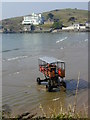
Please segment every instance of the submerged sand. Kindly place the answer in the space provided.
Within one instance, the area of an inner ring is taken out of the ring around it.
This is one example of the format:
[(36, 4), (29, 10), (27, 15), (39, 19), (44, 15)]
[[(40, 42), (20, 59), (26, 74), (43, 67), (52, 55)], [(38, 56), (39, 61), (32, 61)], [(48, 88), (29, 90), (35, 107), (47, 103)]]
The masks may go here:
[[(34, 113), (39, 113), (36, 115), (41, 115), (42, 113), (40, 109), (40, 103), (45, 111), (45, 112), (49, 114), (50, 110), (48, 109), (57, 109), (57, 113), (59, 111), (60, 107), (61, 104), (65, 110), (69, 104), (73, 104), (75, 100), (75, 92), (77, 84), (78, 74), (80, 71), (80, 81), (77, 99), (77, 109), (81, 109), (84, 105), (85, 106), (87, 111), (88, 103), (88, 38), (87, 33), (63, 33), (51, 34), (45, 33), (47, 34), (20, 34), (4, 35), (3, 38), (4, 43), (3, 44), (4, 51), (6, 50), (5, 48), (12, 50), (13, 51), (3, 52), (3, 80), (2, 78), (3, 86), (3, 105), (7, 104), (11, 107), (12, 111), (12, 115), (15, 115), (20, 114), (26, 111), (28, 111)], [(65, 79), (67, 83), (67, 88), (65, 93), (62, 89), (56, 92), (46, 92), (45, 86), (38, 86), (36, 82), (36, 79), (39, 75), (39, 77), (43, 78), (43, 76), (38, 70), (38, 58), (41, 56), (52, 56), (65, 61), (66, 65), (66, 75)], [(11, 42), (12, 46), (10, 48), (10, 45), (5, 43), (7, 38), (7, 42)]]

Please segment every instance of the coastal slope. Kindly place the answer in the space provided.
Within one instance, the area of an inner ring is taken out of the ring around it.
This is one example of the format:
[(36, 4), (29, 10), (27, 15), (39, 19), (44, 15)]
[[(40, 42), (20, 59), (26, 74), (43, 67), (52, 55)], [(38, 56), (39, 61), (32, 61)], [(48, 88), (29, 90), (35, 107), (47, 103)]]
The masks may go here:
[[(53, 28), (53, 23), (52, 21), (58, 20), (60, 22), (65, 26), (68, 26), (75, 23), (83, 23), (83, 24), (88, 21), (88, 11), (86, 10), (80, 10), (76, 8), (74, 9), (67, 8), (69, 9), (58, 9), (46, 12), (43, 12), (42, 15), (44, 17), (45, 21), (46, 24), (38, 25), (38, 26), (43, 28), (44, 29), (48, 29)], [(5, 31), (8, 32), (6, 31), (13, 32), (22, 32), (24, 27), (24, 25), (22, 25), (23, 17), (25, 16), (19, 16), (21, 17), (10, 18), (2, 20), (2, 26), (5, 33)], [(52, 18), (50, 18), (50, 13), (52, 16)]]

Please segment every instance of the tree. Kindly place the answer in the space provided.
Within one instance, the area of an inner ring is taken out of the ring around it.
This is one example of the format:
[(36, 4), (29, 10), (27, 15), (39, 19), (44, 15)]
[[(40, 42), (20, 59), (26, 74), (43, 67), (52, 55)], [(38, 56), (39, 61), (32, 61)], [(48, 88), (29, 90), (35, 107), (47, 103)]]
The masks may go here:
[(35, 30), (35, 27), (32, 23), (31, 27), (31, 31)]
[(62, 29), (63, 26), (61, 22), (54, 22), (52, 26), (54, 29)]
[(54, 22), (59, 22), (59, 20), (60, 19), (56, 18), (55, 17)]
[(7, 28), (4, 28), (4, 32), (7, 33), (8, 32)]
[(53, 19), (54, 15), (51, 13), (49, 13), (47, 18), (50, 19), (48, 18)]
[(70, 17), (68, 21), (70, 21), (75, 22), (76, 18), (74, 17)]

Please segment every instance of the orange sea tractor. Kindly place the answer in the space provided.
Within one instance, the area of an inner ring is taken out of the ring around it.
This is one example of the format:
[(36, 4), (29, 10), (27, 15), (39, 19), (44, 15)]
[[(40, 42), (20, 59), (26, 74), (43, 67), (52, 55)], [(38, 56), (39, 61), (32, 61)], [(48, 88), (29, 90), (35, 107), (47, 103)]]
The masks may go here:
[(46, 89), (47, 87), (49, 92), (50, 91), (54, 88), (56, 88), (61, 85), (63, 85), (66, 89), (66, 84), (63, 78), (65, 77), (65, 62), (61, 60), (56, 59), (56, 58), (44, 56), (45, 57), (42, 57), (38, 59), (39, 67), (39, 71), (44, 74), (45, 79), (41, 80), (39, 76), (37, 79), (37, 83), (40, 84), (43, 82), (47, 82), (48, 84), (46, 85)]
[(59, 62), (58, 69), (58, 75), (59, 77), (64, 78), (65, 76), (65, 64), (66, 63), (62, 62), (60, 64)]

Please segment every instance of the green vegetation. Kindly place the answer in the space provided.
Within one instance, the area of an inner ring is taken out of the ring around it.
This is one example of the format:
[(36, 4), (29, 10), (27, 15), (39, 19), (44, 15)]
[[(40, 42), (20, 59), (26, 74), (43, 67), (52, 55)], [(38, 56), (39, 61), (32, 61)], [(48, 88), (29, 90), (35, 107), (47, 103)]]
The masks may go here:
[(42, 29), (47, 29), (52, 28), (52, 23), (50, 24), (49, 22), (48, 24), (43, 24), (38, 26), (44, 28)]
[(47, 19), (53, 19), (54, 15), (51, 13), (49, 13), (47, 17)]
[(14, 32), (18, 32), (23, 30), (23, 27), (22, 23), (23, 17), (14, 17), (16, 18), (12, 18), (6, 19), (2, 21), (2, 25), (6, 32), (7, 31)]
[[(85, 119), (89, 120), (88, 119), (87, 113), (86, 115), (85, 111), (84, 112), (78, 111), (76, 111), (75, 106), (70, 104), (67, 108), (66, 111), (64, 110), (62, 105), (61, 105), (57, 115), (56, 110), (58, 108), (51, 109), (50, 107), (49, 110), (50, 115), (49, 116), (45, 113), (43, 108), (41, 104), (40, 107), (40, 108), (43, 115), (43, 117), (48, 118), (49, 118), (57, 120), (63, 120), (64, 119), (69, 120), (73, 120), (71, 119), (77, 120), (81, 118), (84, 120), (87, 120)], [(84, 108), (82, 109), (86, 110)]]
[(61, 22), (54, 22), (52, 26), (52, 28), (57, 29), (62, 29), (62, 25), (63, 26)]
[(31, 29), (32, 31), (35, 30), (35, 26), (33, 25), (31, 25)]
[(30, 120), (32, 118), (36, 119), (37, 120), (42, 119), (43, 120), (47, 118), (49, 119), (60, 120), (66, 119), (67, 120), (76, 120), (80, 119), (85, 120), (89, 120), (88, 117), (87, 113), (86, 112), (85, 107), (81, 108), (83, 109), (83, 112), (79, 111), (76, 110), (76, 108), (75, 104), (73, 105), (70, 104), (67, 108), (66, 111), (64, 110), (62, 104), (61, 105), (60, 107), (59, 105), (60, 108), (57, 114), (56, 110), (57, 112), (57, 108), (51, 109), (49, 106), (49, 110), (48, 113), (50, 114), (47, 115), (44, 110), (43, 106), (40, 104), (40, 107), (39, 107), (41, 111), (42, 115), (41, 116), (37, 116), (36, 117), (37, 113), (33, 113), (27, 112), (20, 114), (16, 116), (12, 116), (11, 113), (8, 108), (6, 109), (2, 112), (2, 116), (3, 120), (6, 119), (11, 118), (15, 118), (16, 120), (20, 120), (18, 119), (23, 120), (23, 119)]
[(86, 10), (72, 9), (68, 8), (70, 9), (61, 9), (55, 10), (48, 12), (42, 13), (42, 14), (45, 18), (46, 21), (47, 19), (47, 17), (49, 13), (53, 14), (53, 19), (58, 19), (63, 22), (64, 25), (67, 26), (72, 24), (72, 21), (69, 21), (70, 18), (73, 17), (75, 18), (75, 22), (73, 21), (75, 23), (86, 23), (84, 22), (88, 21), (88, 11)]
[[(45, 29), (49, 29), (54, 28), (58, 29), (57, 28), (61, 28), (62, 24), (62, 22), (64, 26), (68, 26), (74, 23), (84, 23), (88, 21), (88, 11), (86, 10), (81, 10), (74, 8), (76, 9), (60, 9), (47, 12), (42, 13), (42, 16), (44, 16), (45, 20), (46, 23), (42, 25), (39, 25), (37, 26), (42, 28), (42, 30)], [(2, 21), (2, 25), (4, 29), (4, 32), (22, 32), (24, 27), (24, 25), (22, 25), (23, 16), (19, 17), (11, 18), (3, 20)], [(54, 21), (54, 25), (53, 23)], [(59, 24), (59, 27), (58, 26)], [(35, 27), (36, 29), (36, 26)]]

